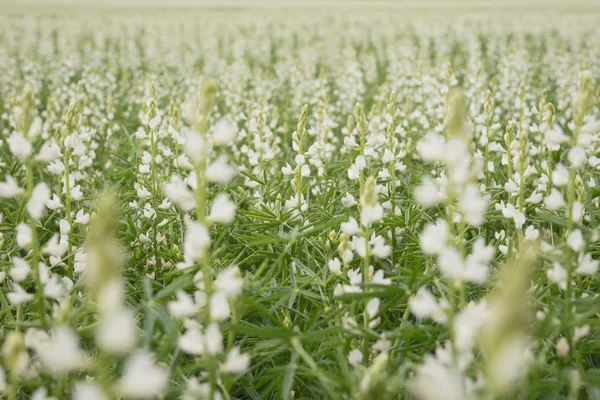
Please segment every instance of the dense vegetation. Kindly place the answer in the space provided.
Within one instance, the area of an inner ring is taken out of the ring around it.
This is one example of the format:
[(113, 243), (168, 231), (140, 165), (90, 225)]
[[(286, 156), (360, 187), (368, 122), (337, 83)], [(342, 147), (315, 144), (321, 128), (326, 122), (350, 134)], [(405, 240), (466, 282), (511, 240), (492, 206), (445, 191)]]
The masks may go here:
[(600, 399), (599, 262), (600, 33), (597, 6), (531, 9), (519, 4), (508, 10), (428, 9), (342, 4), (338, 7), (226, 8), (7, 8), (0, 21), (0, 395), (12, 399), (346, 399)]

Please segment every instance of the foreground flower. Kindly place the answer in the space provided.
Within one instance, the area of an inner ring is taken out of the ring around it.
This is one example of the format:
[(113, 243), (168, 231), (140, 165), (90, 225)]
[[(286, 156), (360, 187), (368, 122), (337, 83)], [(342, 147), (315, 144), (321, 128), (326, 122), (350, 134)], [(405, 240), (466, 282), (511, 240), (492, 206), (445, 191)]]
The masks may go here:
[(166, 367), (155, 364), (154, 357), (151, 353), (140, 352), (131, 356), (126, 362), (123, 371), (123, 375), (119, 381), (117, 386), (121, 395), (137, 399), (150, 399), (159, 397), (166, 387), (169, 379), (169, 373)]

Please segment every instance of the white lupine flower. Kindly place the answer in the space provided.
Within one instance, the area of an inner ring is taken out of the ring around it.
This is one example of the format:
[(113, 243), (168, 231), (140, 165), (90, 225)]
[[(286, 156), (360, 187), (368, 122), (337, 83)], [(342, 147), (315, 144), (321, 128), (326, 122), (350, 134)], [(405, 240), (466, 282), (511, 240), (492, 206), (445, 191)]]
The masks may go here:
[(20, 282), (26, 279), (30, 272), (31, 268), (28, 262), (23, 259), (19, 257), (13, 256), (11, 259), (13, 266), (9, 272), (10, 277), (16, 282)]
[(544, 205), (550, 210), (557, 210), (565, 206), (565, 203), (563, 195), (556, 189), (552, 188), (550, 195), (545, 198), (544, 201)]
[(524, 214), (516, 209), (514, 205), (510, 204), (506, 204), (503, 208), (501, 203), (499, 206), (497, 203), (496, 208), (500, 207), (502, 211), (503, 216), (506, 218), (513, 219), (516, 228), (520, 230), (526, 221), (526, 218)]
[(366, 162), (364, 157), (360, 155), (356, 157), (355, 163), (356, 166), (359, 172), (363, 170), (366, 168)]
[(171, 203), (168, 198), (165, 198), (158, 207), (158, 208), (163, 210), (167, 210), (172, 207)]
[(358, 349), (352, 349), (348, 355), (348, 362), (353, 366), (361, 364), (363, 360), (363, 356), (362, 352)]
[(389, 163), (393, 161), (394, 161), (395, 157), (393, 153), (388, 149), (385, 149), (384, 154), (381, 160), (384, 163)]
[(237, 128), (233, 124), (229, 118), (222, 118), (214, 125), (212, 139), (215, 144), (222, 145), (229, 145), (233, 144), (236, 138), (237, 134)]
[(598, 270), (600, 262), (591, 258), (593, 257), (588, 253), (586, 254), (581, 254), (579, 258), (579, 265), (575, 271), (577, 274), (584, 275), (593, 276)]
[(529, 225), (525, 230), (525, 240), (534, 241), (538, 239), (539, 235), (539, 230), (535, 229), (533, 225)]
[(55, 234), (51, 238), (45, 245), (42, 250), (43, 253), (51, 256), (58, 257), (62, 257), (68, 248), (68, 243), (65, 241), (59, 240), (59, 236)]
[(41, 387), (33, 392), (31, 396), (31, 400), (59, 400), (52, 396), (48, 396), (48, 391), (45, 387)]
[(370, 247), (370, 253), (374, 256), (378, 258), (388, 258), (391, 252), (391, 247), (385, 244), (385, 242), (382, 236), (373, 236), (369, 242)]
[(371, 282), (373, 284), (388, 286), (391, 285), (391, 279), (389, 278), (384, 278), (384, 271), (380, 269), (374, 273)]
[(543, 199), (543, 194), (536, 191), (534, 191), (526, 200), (527, 203), (536, 204), (540, 204)]
[(99, 385), (91, 381), (83, 381), (75, 384), (74, 390), (72, 396), (72, 400), (108, 400), (109, 398), (104, 392)]
[(567, 272), (559, 263), (555, 262), (552, 269), (547, 270), (547, 278), (552, 282), (558, 284), (561, 289), (565, 290), (567, 286), (566, 277), (567, 279)]
[(41, 118), (39, 116), (35, 116), (30, 126), (28, 131), (27, 136), (32, 139), (36, 139), (42, 132), (43, 126)]
[(30, 226), (22, 223), (17, 225), (16, 234), (16, 241), (18, 246), (27, 249), (31, 248), (32, 242), (32, 231)]
[(516, 229), (521, 229), (524, 224), (525, 224), (526, 220), (524, 213), (517, 211), (514, 214), (513, 218), (515, 225)]
[(121, 395), (137, 399), (148, 399), (158, 397), (167, 387), (169, 380), (169, 373), (167, 368), (154, 363), (154, 356), (150, 353), (140, 352), (131, 356), (126, 362), (123, 371), (123, 375), (118, 383), (118, 388)]
[(59, 197), (55, 194), (53, 194), (51, 199), (48, 199), (46, 202), (46, 207), (51, 210), (53, 211), (59, 209), (61, 206), (61, 202)]
[(357, 222), (354, 218), (350, 217), (349, 221), (341, 223), (340, 228), (342, 232), (349, 236), (351, 236), (355, 235), (359, 233), (360, 229)]
[[(190, 400), (207, 399), (210, 395), (210, 385), (207, 383), (199, 383), (196, 378), (187, 378), (186, 387), (183, 393), (182, 392), (181, 400)], [(220, 393), (215, 393), (215, 400), (222, 400)]]
[[(44, 283), (43, 292), (45, 296), (56, 300), (60, 299), (64, 296), (66, 292), (65, 281), (61, 280), (56, 274), (51, 276), (42, 281), (43, 285)], [(69, 278), (65, 277), (63, 279), (67, 280)], [(57, 264), (52, 263), (53, 265)]]
[(79, 274), (83, 273), (87, 268), (87, 255), (84, 251), (80, 250), (81, 251), (76, 252), (74, 256), (74, 272), (78, 273)]
[(50, 192), (48, 186), (43, 182), (37, 184), (33, 189), (31, 196), (27, 203), (27, 210), (29, 214), (33, 219), (38, 220), (44, 215), (46, 208), (46, 203), (50, 198)]
[(367, 241), (364, 237), (360, 236), (353, 236), (351, 244), (352, 250), (356, 251), (358, 255), (362, 258), (365, 258), (367, 251), (368, 242)]
[(450, 247), (448, 247), (439, 254), (438, 261), (438, 265), (442, 273), (447, 279), (455, 281), (460, 281), (463, 277), (463, 273), (465, 266), (461, 256), (457, 249)]
[(163, 191), (165, 195), (171, 201), (178, 206), (184, 211), (188, 212), (196, 207), (196, 198), (195, 193), (188, 189), (187, 185), (183, 181), (179, 179), (174, 179), (169, 183), (168, 183), (163, 186)]
[(495, 249), (490, 246), (486, 246), (483, 238), (478, 238), (474, 243), (471, 254), (465, 259), (465, 269), (463, 272), (463, 279), (469, 282), (482, 283), (487, 279), (488, 273), (489, 265), (494, 257)]
[(347, 249), (343, 252), (342, 259), (342, 261), (346, 263), (350, 263), (353, 260), (354, 256), (354, 255), (352, 251), (353, 250)]
[(23, 188), (19, 187), (17, 183), (13, 177), (9, 175), (6, 175), (5, 182), (0, 182), (0, 197), (5, 198), (13, 198), (21, 196), (26, 192)]
[(569, 343), (565, 337), (561, 337), (557, 342), (555, 348), (556, 346), (556, 355), (560, 358), (564, 358), (568, 356), (570, 349)]
[(336, 275), (340, 275), (342, 274), (341, 269), (341, 264), (339, 259), (338, 258), (334, 258), (328, 262), (328, 268), (330, 272)]
[(573, 336), (573, 340), (575, 343), (580, 341), (584, 337), (588, 336), (591, 330), (590, 325), (585, 325), (580, 327), (576, 327), (574, 330)]
[(519, 190), (519, 188), (517, 184), (514, 180), (510, 179), (509, 180), (504, 186), (505, 191), (510, 194), (514, 196), (515, 196), (518, 194)]
[(143, 140), (147, 138), (149, 138), (148, 137), (143, 127), (140, 127), (136, 130), (135, 135), (138, 140)]
[(184, 352), (188, 354), (195, 355), (202, 355), (205, 351), (205, 339), (203, 334), (199, 330), (198, 326), (189, 326), (185, 333), (180, 336), (178, 340), (178, 347)]
[(213, 286), (215, 290), (221, 293), (228, 299), (234, 299), (240, 296), (243, 291), (244, 280), (241, 276), (241, 272), (237, 266), (232, 266), (220, 272), (217, 277), (213, 282)]
[(184, 240), (184, 255), (188, 258), (194, 261), (198, 261), (204, 258), (206, 251), (210, 245), (210, 236), (206, 227), (199, 222), (191, 221), (187, 226), (187, 228)]
[(208, 166), (206, 170), (206, 176), (209, 181), (221, 184), (227, 184), (231, 182), (237, 173), (236, 169), (232, 166), (227, 163), (225, 157), (220, 157)]
[(87, 147), (82, 142), (78, 141), (73, 145), (72, 155), (76, 156), (77, 157), (82, 157), (86, 154), (87, 150)]
[(292, 168), (291, 167), (289, 163), (287, 163), (286, 166), (281, 168), (281, 170), (284, 176), (289, 176), (293, 174), (294, 173), (294, 169)]
[(448, 239), (448, 226), (446, 222), (440, 219), (434, 225), (433, 223), (427, 224), (419, 236), (420, 247), (424, 254), (429, 255), (439, 255), (447, 247)]
[(371, 226), (375, 222), (379, 222), (383, 217), (383, 213), (384, 211), (382, 206), (378, 203), (372, 206), (370, 205), (364, 206), (361, 212), (361, 224), (364, 226)]
[(211, 319), (217, 321), (221, 321), (228, 318), (230, 314), (230, 307), (227, 298), (224, 293), (218, 291), (212, 294), (210, 298), (210, 313)]
[(170, 314), (175, 318), (182, 318), (189, 317), (193, 316), (199, 312), (199, 308), (191, 297), (181, 290), (176, 291), (176, 300), (168, 302), (168, 309)]
[(62, 236), (66, 235), (70, 232), (71, 228), (71, 227), (68, 221), (64, 219), (61, 219), (59, 222), (60, 235)]
[(579, 229), (574, 229), (567, 237), (567, 243), (572, 250), (576, 252), (579, 252), (583, 250), (585, 246), (585, 241), (581, 232)]
[(439, 304), (430, 292), (423, 288), (420, 288), (417, 294), (409, 299), (409, 310), (418, 318), (431, 318), (439, 323), (445, 323), (447, 319), (445, 312), (445, 308), (444, 304)]
[(480, 195), (479, 188), (475, 185), (468, 185), (465, 189), (458, 203), (458, 210), (462, 213), (469, 224), (476, 227), (480, 226), (484, 221), (484, 217), (487, 210), (487, 201)]
[(427, 208), (432, 207), (436, 204), (443, 199), (440, 193), (439, 187), (434, 180), (428, 177), (424, 177), (422, 180), (421, 185), (416, 188), (413, 193), (414, 198), (418, 203)]
[(153, 130), (155, 130), (159, 127), (162, 120), (160, 116), (158, 114), (148, 122), (149, 127)]
[(61, 175), (63, 174), (65, 170), (65, 166), (62, 161), (59, 160), (55, 160), (49, 164), (47, 168), (48, 172), (49, 172), (54, 175)]
[(182, 112), (181, 114), (184, 119), (185, 120), (191, 125), (193, 125), (199, 121), (198, 109), (196, 104), (194, 102), (190, 101), (186, 101), (182, 106)]
[(348, 170), (348, 178), (351, 180), (357, 180), (360, 176), (360, 171), (356, 165), (354, 163)]
[(462, 400), (467, 398), (464, 389), (464, 379), (459, 371), (441, 362), (437, 359), (427, 354), (422, 364), (418, 366), (414, 380), (414, 391), (417, 396), (424, 400)]
[(143, 165), (147, 165), (151, 164), (152, 160), (152, 156), (148, 151), (144, 151), (144, 152), (141, 159)]
[(145, 218), (148, 219), (152, 219), (156, 216), (156, 212), (155, 211), (150, 203), (146, 203), (142, 211)]
[(370, 299), (365, 308), (366, 312), (370, 319), (374, 318), (377, 314), (379, 309), (380, 302), (379, 298), (375, 297), (375, 298)]
[(70, 194), (72, 199), (76, 201), (81, 201), (83, 198), (83, 192), (81, 191), (81, 187), (80, 185), (76, 185), (70, 189)]
[(81, 209), (77, 212), (76, 217), (74, 223), (86, 226), (90, 219), (90, 214), (86, 214), (83, 209)]
[(433, 163), (439, 161), (443, 159), (445, 155), (445, 142), (443, 138), (436, 133), (429, 133), (424, 136), (424, 138), (418, 142), (416, 148), (417, 152), (423, 161), (427, 163)]
[(579, 168), (584, 164), (587, 158), (586, 152), (584, 148), (579, 146), (576, 146), (569, 151), (568, 155), (568, 159), (572, 166)]
[(213, 222), (224, 224), (229, 224), (234, 220), (236, 209), (235, 204), (228, 198), (230, 197), (226, 194), (223, 193), (216, 196), (212, 203), (208, 219)]
[(32, 146), (30, 142), (23, 136), (17, 132), (13, 132), (7, 140), (9, 147), (10, 152), (22, 163), (24, 163), (32, 152)]
[(239, 346), (234, 346), (228, 353), (225, 362), (220, 365), (220, 370), (225, 373), (239, 374), (243, 374), (248, 370), (250, 363), (250, 356), (247, 354), (241, 354)]
[(48, 268), (45, 263), (40, 262), (39, 264), (38, 262), (38, 273), (41, 283), (46, 283), (48, 280), (50, 276), (48, 269)]
[(561, 144), (566, 143), (569, 139), (569, 137), (565, 135), (562, 130), (559, 126), (556, 125), (550, 129), (546, 130), (545, 134), (545, 138), (549, 146), (558, 146)]
[(36, 155), (35, 160), (49, 163), (54, 161), (58, 159), (61, 155), (60, 149), (54, 140), (44, 143), (38, 154)]
[(576, 223), (579, 223), (584, 214), (584, 209), (582, 204), (577, 201), (574, 201), (572, 206), (571, 215), (571, 220)]
[(109, 353), (118, 354), (122, 354), (131, 350), (136, 346), (138, 339), (138, 328), (136, 322), (134, 313), (126, 308), (105, 313), (102, 317), (96, 332), (96, 342), (101, 349)]
[(460, 352), (465, 351), (469, 351), (473, 348), (479, 329), (486, 324), (486, 319), (490, 316), (485, 299), (478, 303), (472, 302), (468, 303), (456, 316), (453, 323), (453, 328), (455, 336), (455, 345)]
[(554, 186), (561, 187), (565, 185), (569, 182), (570, 177), (569, 176), (569, 171), (567, 167), (562, 164), (558, 163), (560, 164), (557, 164), (555, 169), (552, 174), (552, 182)]
[(310, 175), (310, 167), (307, 165), (302, 165), (301, 170), (301, 176), (304, 177), (309, 177)]
[(16, 284), (14, 286), (14, 291), (7, 294), (7, 297), (10, 303), (15, 306), (31, 301), (34, 298), (33, 294), (27, 293), (20, 285)]
[(342, 206), (347, 208), (355, 206), (357, 203), (355, 198), (350, 193), (346, 193), (346, 195), (342, 198), (341, 203), (342, 201)]
[(223, 352), (223, 338), (218, 325), (215, 323), (211, 323), (208, 327), (205, 332), (205, 345), (207, 353), (213, 355), (219, 354)]
[(49, 340), (38, 349), (38, 354), (43, 365), (52, 372), (58, 374), (75, 371), (83, 367), (85, 360), (85, 355), (79, 345), (79, 340), (76, 334), (68, 327), (60, 326), (52, 330)]

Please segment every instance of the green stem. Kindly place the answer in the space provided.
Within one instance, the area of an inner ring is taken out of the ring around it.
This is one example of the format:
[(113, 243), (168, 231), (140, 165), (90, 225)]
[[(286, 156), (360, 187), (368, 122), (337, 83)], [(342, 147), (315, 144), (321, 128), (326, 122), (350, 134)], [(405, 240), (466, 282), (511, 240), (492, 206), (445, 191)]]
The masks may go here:
[(153, 231), (153, 242), (155, 267), (155, 279), (158, 280), (160, 271), (158, 267), (159, 263), (158, 250), (158, 217), (157, 196), (158, 190), (156, 160), (156, 133), (154, 129), (150, 129), (151, 151), (151, 160), (152, 192), (152, 205), (154, 210)]
[(484, 175), (486, 190), (489, 185), (489, 172), (488, 168), (489, 156), (489, 138), (490, 120), (486, 118), (486, 133), (487, 139), (485, 147), (484, 156), (484, 171), (485, 171)]
[(67, 147), (65, 150), (64, 162), (65, 166), (65, 191), (66, 195), (65, 206), (66, 219), (69, 224), (72, 227), (67, 236), (68, 248), (67, 252), (66, 265), (67, 275), (71, 280), (73, 277), (73, 271), (71, 267), (70, 258), (72, 254), (72, 246), (70, 238), (70, 233), (73, 228), (72, 226), (71, 207), (70, 179), (70, 169), (69, 165), (70, 155), (70, 149)]
[[(369, 239), (370, 231), (370, 227), (366, 226), (364, 231), (365, 245), (365, 255), (362, 266), (362, 276), (363, 290), (367, 291), (366, 286), (368, 282), (368, 275), (370, 263)], [(368, 366), (369, 360), (369, 342), (366, 333), (363, 338), (362, 352), (363, 354), (363, 363)], [(365, 307), (363, 314), (364, 326), (366, 332), (369, 328), (369, 317)]]
[[(206, 199), (207, 181), (205, 176), (206, 164), (206, 153), (204, 146), (196, 170), (196, 204), (197, 218), (198, 222), (206, 226)], [(211, 318), (211, 314), (210, 299), (213, 292), (212, 287), (212, 281), (210, 263), (208, 259), (209, 255), (208, 249), (204, 253), (200, 265), (203, 275), (204, 288), (206, 299), (206, 303), (204, 307), (204, 322), (206, 328), (210, 324)], [(207, 368), (209, 375), (209, 400), (214, 400), (217, 387), (217, 381), (216, 360), (212, 355), (206, 354), (206, 360), (208, 365)], [(204, 124), (204, 128), (199, 130), (204, 137), (208, 127)]]
[[(36, 223), (31, 216), (29, 225), (32, 233), (32, 257), (31, 261), (32, 265), (36, 291), (36, 299), (43, 329), (47, 329), (47, 323), (44, 299), (43, 286), (40, 279), (39, 272), (39, 265), (40, 253), (39, 244), (37, 236), (37, 228)], [(27, 176), (26, 193), (24, 198), (24, 202), (29, 201), (33, 192), (34, 182), (32, 161), (30, 158), (26, 164), (26, 178)]]
[(32, 242), (33, 244), (32, 255), (33, 273), (35, 282), (36, 294), (36, 299), (42, 327), (45, 331), (48, 328), (47, 317), (46, 313), (43, 286), (40, 278), (39, 267), (39, 245), (37, 235), (37, 231), (36, 227), (34, 223), (31, 224), (32, 234)]
[[(569, 322), (573, 320), (572, 310), (573, 284), (572, 286), (573, 272), (573, 266), (571, 261), (577, 256), (573, 251), (569, 250), (572, 255), (566, 268), (567, 276), (567, 286), (565, 296), (564, 321)], [(574, 230), (574, 223), (572, 214), (573, 206), (575, 199), (576, 189), (575, 185), (576, 173), (576, 167), (572, 165), (570, 167), (570, 176), (568, 189), (567, 222), (567, 236)], [(567, 341), (569, 345), (569, 351), (571, 358), (575, 352), (572, 329), (568, 328), (565, 333)], [(577, 125), (574, 132), (572, 140), (572, 145), (575, 146), (577, 142), (580, 126)]]

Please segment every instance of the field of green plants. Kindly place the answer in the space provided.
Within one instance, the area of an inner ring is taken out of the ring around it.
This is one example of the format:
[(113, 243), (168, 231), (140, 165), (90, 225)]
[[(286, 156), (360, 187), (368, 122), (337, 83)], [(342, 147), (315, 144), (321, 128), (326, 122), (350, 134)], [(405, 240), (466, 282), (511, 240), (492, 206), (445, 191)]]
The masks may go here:
[(513, 3), (506, 5), (387, 3), (229, 3), (224, 5), (48, 6), (0, 5), (0, 397), (12, 400), (221, 399), (475, 400), (512, 399), (600, 399), (600, 204), (600, 6), (590, 2)]

